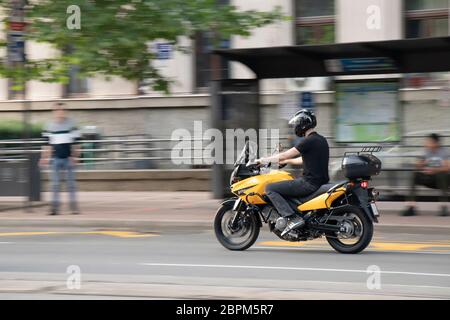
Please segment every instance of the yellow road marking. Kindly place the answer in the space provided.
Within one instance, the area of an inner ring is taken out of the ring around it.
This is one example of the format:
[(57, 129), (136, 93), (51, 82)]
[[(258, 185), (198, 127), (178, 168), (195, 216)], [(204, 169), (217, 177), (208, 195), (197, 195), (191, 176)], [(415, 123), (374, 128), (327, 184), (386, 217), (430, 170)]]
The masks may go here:
[(102, 231), (97, 231), (75, 232), (12, 232), (0, 233), (0, 237), (17, 236), (25, 236), (48, 235), (71, 235), (69, 234), (76, 235), (104, 235), (123, 238), (137, 238), (150, 237), (159, 236), (156, 234), (147, 233), (143, 233), (128, 231), (123, 231), (106, 230)]
[(376, 249), (380, 250), (393, 251), (424, 251), (428, 250), (432, 248), (448, 248), (450, 251), (450, 244), (427, 243), (400, 243), (380, 242), (371, 243), (370, 247)]
[(275, 241), (266, 241), (264, 242), (257, 243), (260, 245), (269, 246), (290, 247), (301, 247), (306, 245), (308, 243), (304, 242), (293, 242)]
[(0, 233), (0, 236), (26, 236), (41, 235), (58, 234), (58, 232), (12, 232), (10, 233)]
[[(411, 242), (409, 243), (392, 241), (394, 242), (384, 242), (374, 241), (370, 244), (369, 248), (378, 251), (403, 251), (412, 252), (419, 251), (442, 252), (450, 252), (450, 241), (432, 242)], [(274, 241), (268, 241), (260, 242), (257, 244), (263, 246), (284, 247), (289, 247), (322, 248), (329, 246), (327, 242), (322, 239), (308, 242), (296, 242)]]
[(156, 234), (144, 233), (133, 232), (123, 231), (94, 231), (90, 232), (83, 232), (79, 234), (89, 234), (106, 235), (123, 238), (135, 238), (150, 237), (157, 236)]

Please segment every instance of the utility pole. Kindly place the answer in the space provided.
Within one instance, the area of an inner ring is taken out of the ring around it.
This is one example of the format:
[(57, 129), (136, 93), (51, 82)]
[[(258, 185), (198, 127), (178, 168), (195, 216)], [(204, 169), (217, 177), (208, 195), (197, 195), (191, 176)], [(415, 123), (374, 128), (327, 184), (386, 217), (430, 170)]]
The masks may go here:
[[(8, 41), (8, 48), (7, 53), (9, 66), (13, 67), (15, 66), (24, 67), (26, 63), (25, 42), (25, 32), (26, 24), (25, 7), (27, 3), (27, 0), (10, 0), (10, 8), (8, 20), (8, 33), (7, 37)], [(31, 137), (30, 126), (30, 105), (26, 95), (26, 74), (22, 78), (18, 79), (19, 83), (13, 83), (13, 85), (22, 85), (21, 96), (23, 103), (22, 117), (23, 129), (23, 147), (27, 161), (28, 181), (27, 187), (28, 196), (27, 207), (31, 209), (30, 202), (33, 189), (31, 176), (33, 171), (31, 148), (29, 141)]]

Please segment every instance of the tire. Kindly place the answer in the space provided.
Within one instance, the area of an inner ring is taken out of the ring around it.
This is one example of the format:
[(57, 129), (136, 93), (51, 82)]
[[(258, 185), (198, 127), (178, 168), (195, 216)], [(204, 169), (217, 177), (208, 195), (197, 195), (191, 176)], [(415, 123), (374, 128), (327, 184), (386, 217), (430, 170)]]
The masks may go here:
[(371, 220), (359, 207), (351, 205), (346, 207), (335, 210), (334, 215), (343, 215), (347, 213), (353, 214), (357, 216), (362, 223), (362, 234), (359, 240), (355, 244), (349, 245), (342, 242), (339, 239), (327, 236), (326, 238), (331, 247), (338, 252), (348, 254), (355, 254), (360, 252), (364, 250), (370, 243), (372, 239), (373, 233), (373, 223)]
[(240, 243), (232, 243), (228, 237), (224, 233), (222, 220), (224, 219), (225, 214), (232, 210), (233, 202), (224, 204), (220, 207), (216, 214), (214, 222), (214, 228), (216, 237), (219, 242), (226, 248), (230, 250), (236, 251), (240, 251), (245, 250), (251, 247), (256, 241), (259, 235), (260, 229), (260, 223), (259, 218), (255, 214), (251, 214), (247, 216), (248, 219), (246, 225), (248, 225), (250, 229), (249, 232), (248, 239)]

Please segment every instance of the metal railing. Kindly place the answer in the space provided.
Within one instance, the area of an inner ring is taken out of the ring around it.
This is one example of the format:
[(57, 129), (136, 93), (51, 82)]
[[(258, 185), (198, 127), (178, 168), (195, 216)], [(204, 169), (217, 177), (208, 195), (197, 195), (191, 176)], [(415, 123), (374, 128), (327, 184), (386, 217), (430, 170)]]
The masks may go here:
[[(150, 138), (144, 135), (134, 135), (132, 136), (110, 136), (99, 139), (87, 139), (79, 141), (82, 157), (79, 166), (84, 169), (133, 169), (162, 168), (175, 169), (181, 167), (172, 161), (193, 160), (193, 165), (185, 164), (180, 166), (194, 168), (205, 167), (202, 160), (211, 160), (197, 154), (203, 151), (205, 146), (211, 143), (212, 139), (187, 139), (191, 146), (188, 151), (189, 156), (172, 156), (173, 151), (186, 151), (186, 149), (175, 146), (182, 141), (187, 141), (167, 138)], [(422, 135), (404, 136), (401, 143), (383, 143), (383, 150), (377, 154), (383, 161), (383, 167), (387, 170), (408, 170), (415, 158), (422, 154), (423, 146), (416, 143), (408, 144), (409, 139), (422, 139), (426, 137)], [(27, 153), (40, 153), (42, 146), (46, 144), (45, 140), (39, 139), (25, 140), (20, 139), (16, 140), (0, 140), (0, 159), (20, 157)], [(336, 167), (345, 152), (360, 150), (364, 144), (343, 145), (334, 142), (333, 137), (327, 137), (330, 143), (330, 165)], [(291, 147), (290, 136), (280, 136), (280, 142), (287, 148)], [(259, 151), (270, 153), (269, 147)], [(443, 140), (449, 139), (450, 135), (442, 135)], [(449, 144), (443, 143), (444, 147), (450, 148)], [(377, 145), (375, 142), (367, 145)]]

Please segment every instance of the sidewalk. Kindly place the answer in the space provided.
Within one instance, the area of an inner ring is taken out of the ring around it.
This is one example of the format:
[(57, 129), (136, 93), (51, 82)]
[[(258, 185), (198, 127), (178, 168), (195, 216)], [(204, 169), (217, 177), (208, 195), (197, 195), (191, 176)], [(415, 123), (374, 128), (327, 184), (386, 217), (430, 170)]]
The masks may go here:
[[(62, 214), (58, 216), (48, 216), (49, 206), (40, 206), (32, 208), (30, 213), (23, 209), (17, 209), (0, 212), (0, 227), (9, 226), (44, 227), (67, 227), (152, 228), (158, 228), (185, 227), (202, 229), (211, 228), (215, 213), (221, 201), (216, 199), (211, 199), (211, 194), (207, 192), (82, 192), (78, 194), (82, 215), (70, 215), (67, 211), (67, 205), (62, 206)], [(450, 217), (437, 217), (441, 203), (424, 202), (418, 204), (420, 215), (413, 217), (402, 217), (398, 215), (404, 207), (404, 202), (377, 202), (381, 216), (378, 227), (387, 226), (450, 228)], [(0, 198), (0, 206), (11, 205), (14, 199)], [(17, 207), (23, 203), (15, 199)], [(44, 193), (44, 199), (49, 199), (49, 194)], [(63, 193), (62, 199), (68, 198)]]

